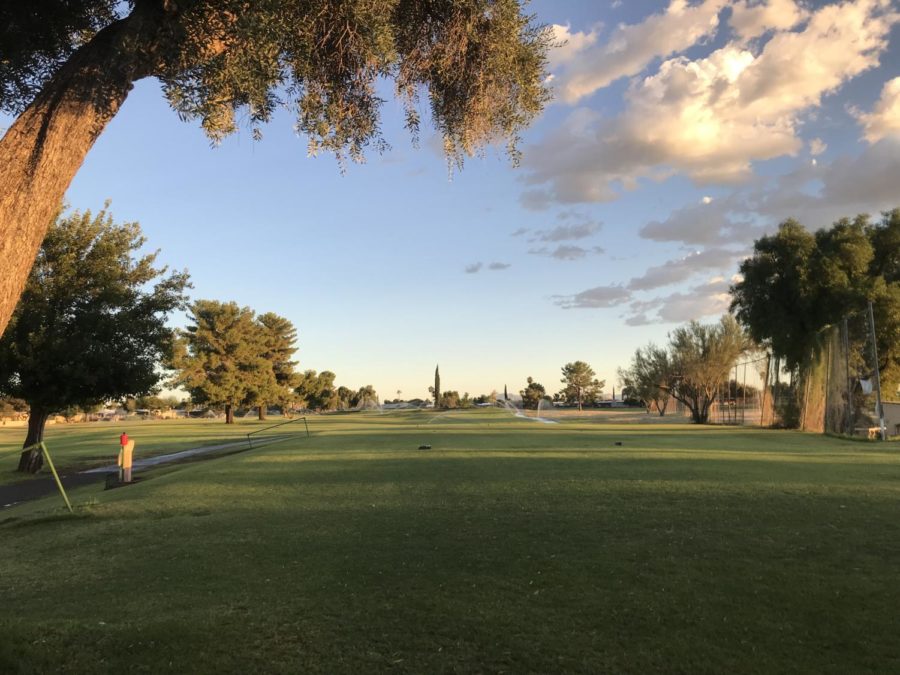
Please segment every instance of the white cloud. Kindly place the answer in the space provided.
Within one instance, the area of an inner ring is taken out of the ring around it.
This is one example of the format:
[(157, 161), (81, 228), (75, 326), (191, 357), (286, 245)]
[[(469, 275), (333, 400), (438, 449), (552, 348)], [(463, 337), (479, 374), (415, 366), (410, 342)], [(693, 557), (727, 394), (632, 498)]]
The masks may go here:
[(552, 72), (569, 63), (579, 58), (582, 53), (597, 42), (601, 26), (597, 26), (586, 32), (572, 32), (570, 26), (554, 24), (551, 27), (553, 42), (557, 45), (548, 52), (548, 70)]
[(524, 208), (531, 210), (539, 211), (549, 208), (553, 202), (553, 198), (549, 191), (540, 189), (524, 191), (520, 197), (520, 202)]
[(737, 183), (750, 178), (752, 162), (797, 154), (804, 145), (798, 134), (805, 115), (819, 107), (822, 98), (865, 70), (877, 66), (892, 26), (900, 20), (900, 13), (891, 11), (888, 0), (856, 0), (820, 7), (799, 30), (775, 33), (757, 53), (735, 41), (700, 59), (679, 57), (663, 62), (656, 74), (632, 82), (626, 95), (627, 109), (617, 117), (606, 118), (588, 109), (575, 109), (563, 124), (526, 153), (527, 183), (532, 186), (522, 202), (537, 209), (553, 200), (566, 203), (612, 201), (624, 189), (634, 188), (640, 179), (661, 179), (681, 171), (698, 183)]
[(746, 0), (740, 0), (732, 6), (732, 12), (729, 22), (738, 38), (745, 41), (755, 38), (773, 29), (778, 30), (790, 29), (799, 23), (807, 16), (807, 12), (793, 0), (764, 0), (760, 2), (751, 3)]
[(574, 103), (620, 78), (638, 74), (656, 58), (669, 56), (681, 52), (714, 33), (718, 26), (718, 13), (725, 4), (725, 0), (705, 0), (690, 6), (686, 0), (671, 0), (665, 12), (654, 14), (636, 24), (617, 26), (603, 43), (598, 43), (596, 30), (586, 33), (570, 33), (568, 27), (553, 26), (555, 38), (568, 38), (569, 44), (550, 53), (551, 67), (562, 67), (554, 79), (561, 99), (568, 103)]
[(812, 156), (815, 157), (823, 153), (827, 149), (827, 145), (822, 139), (818, 138), (812, 138), (809, 143), (809, 151)]
[(721, 314), (727, 311), (730, 301), (729, 289), (731, 282), (727, 277), (717, 276), (704, 283), (696, 285), (687, 290), (645, 300), (633, 300), (631, 290), (615, 285), (596, 287), (571, 296), (555, 296), (555, 303), (564, 309), (581, 308), (608, 308), (629, 303), (629, 313), (624, 316), (626, 324), (634, 326), (655, 323), (682, 323), (687, 321)]
[(774, 184), (760, 187), (746, 193), (731, 196), (735, 207), (767, 219), (771, 223), (794, 217), (811, 229), (826, 227), (838, 218), (864, 212), (873, 213), (898, 206), (900, 199), (897, 186), (900, 173), (900, 135), (886, 137), (867, 147), (857, 156), (841, 156), (828, 163), (802, 167), (777, 179)]
[(649, 268), (643, 275), (631, 279), (627, 286), (629, 290), (638, 291), (649, 290), (685, 281), (699, 272), (712, 269), (725, 270), (736, 268), (737, 260), (745, 256), (745, 253), (723, 248), (709, 248), (702, 251), (697, 251), (678, 259), (668, 261), (661, 265)]
[(763, 115), (768, 117), (793, 114), (809, 106), (818, 105), (823, 95), (833, 91), (849, 79), (879, 64), (880, 54), (885, 50), (890, 29), (900, 18), (900, 14), (891, 10), (891, 0), (857, 0), (825, 5), (812, 14), (806, 26), (800, 31), (779, 33), (773, 36), (741, 79), (739, 103), (747, 106), (746, 116)]
[(630, 314), (625, 316), (625, 324), (633, 326), (661, 323), (682, 323), (692, 320), (697, 320), (710, 316), (716, 316), (726, 312), (730, 303), (729, 289), (731, 282), (722, 277), (715, 277), (705, 283), (697, 285), (684, 292), (678, 292), (644, 301), (636, 301), (629, 304)]
[(871, 113), (855, 112), (864, 130), (864, 136), (869, 143), (874, 143), (888, 135), (895, 134), (900, 135), (900, 76), (884, 83), (880, 97)]
[(589, 249), (574, 245), (560, 245), (553, 249), (545, 247), (536, 248), (528, 250), (529, 254), (546, 256), (565, 261), (572, 261), (582, 259), (591, 254), (601, 254), (605, 251), (601, 247), (596, 246)]
[(730, 296), (728, 292), (730, 283), (721, 279), (715, 279), (706, 284), (696, 286), (684, 293), (680, 292), (672, 294), (662, 299), (657, 317), (662, 322), (681, 323), (706, 317), (720, 315), (727, 311), (730, 303)]
[(703, 196), (701, 200), (702, 204), (706, 205), (710, 204), (713, 200), (713, 198), (709, 196)]
[(747, 216), (735, 215), (735, 211), (743, 210), (741, 205), (733, 196), (709, 203), (690, 204), (672, 211), (667, 218), (661, 221), (650, 221), (639, 230), (639, 234), (642, 238), (661, 242), (679, 242), (692, 245), (705, 245), (727, 243), (745, 243), (751, 241), (761, 233), (760, 228)]
[(488, 265), (487, 269), (493, 271), (501, 271), (509, 268), (512, 265), (508, 263), (496, 262), (492, 262)]
[(620, 286), (599, 286), (571, 296), (555, 296), (555, 301), (557, 305), (565, 309), (578, 308), (606, 308), (616, 306), (628, 301), (631, 297), (631, 292)]
[(536, 231), (534, 241), (555, 242), (581, 239), (589, 237), (597, 233), (602, 227), (601, 223), (593, 221), (585, 221), (585, 222), (568, 225), (560, 225), (548, 230)]

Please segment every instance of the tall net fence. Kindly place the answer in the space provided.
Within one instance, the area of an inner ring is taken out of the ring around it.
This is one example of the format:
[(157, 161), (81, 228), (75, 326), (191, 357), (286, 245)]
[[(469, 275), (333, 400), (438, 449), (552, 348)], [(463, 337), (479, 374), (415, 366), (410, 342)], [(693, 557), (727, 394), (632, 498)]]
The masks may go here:
[(768, 354), (752, 354), (743, 359), (734, 366), (727, 382), (723, 382), (716, 393), (715, 401), (711, 407), (709, 421), (713, 423), (732, 425), (761, 426), (772, 423), (771, 410), (772, 406), (771, 397), (767, 389), (767, 376), (771, 359)]
[(806, 364), (796, 371), (786, 368), (781, 360), (770, 354), (751, 354), (735, 365), (729, 380), (720, 385), (708, 421), (721, 424), (797, 428), (808, 431), (872, 438), (884, 438), (888, 432), (884, 420), (883, 402), (879, 408), (881, 394), (877, 366), (874, 321), (867, 311), (846, 316), (838, 325), (830, 326), (820, 331)]
[(883, 413), (879, 408), (880, 392), (873, 321), (867, 311), (848, 316), (838, 324), (822, 330), (799, 383), (799, 390), (795, 393), (799, 416), (799, 427), (804, 430), (874, 438), (883, 437)]

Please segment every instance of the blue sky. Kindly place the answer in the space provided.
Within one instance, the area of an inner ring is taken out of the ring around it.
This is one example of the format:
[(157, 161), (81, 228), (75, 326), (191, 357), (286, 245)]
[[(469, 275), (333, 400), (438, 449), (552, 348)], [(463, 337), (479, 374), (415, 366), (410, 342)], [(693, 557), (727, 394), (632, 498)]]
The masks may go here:
[(98, 209), (109, 198), (117, 220), (137, 220), (166, 264), (191, 271), (195, 297), (228, 300), (288, 317), (299, 328), (299, 367), (337, 372), (337, 382), (354, 388), (371, 383), (384, 398), (426, 396), (436, 362), (440, 363), (443, 388), (475, 394), (523, 388), (529, 375), (556, 392), (563, 363), (585, 359), (607, 382), (607, 395), (636, 346), (665, 341), (668, 330), (689, 319), (714, 320), (727, 306), (727, 287), (754, 239), (791, 215), (815, 230), (841, 215), (878, 211), (900, 203), (900, 6), (885, 0), (804, 3), (791, 0), (670, 2), (567, 2), (535, 1), (529, 8), (567, 43), (552, 54), (550, 70), (556, 100), (524, 137), (522, 167), (513, 170), (501, 152), (470, 160), (450, 177), (436, 139), (424, 131), (420, 149), (411, 148), (398, 103), (386, 102), (382, 126), (393, 150), (341, 173), (332, 157), (309, 158), (288, 114), (279, 114), (256, 143), (246, 129), (212, 149), (197, 125), (181, 122), (167, 106), (154, 80), (141, 81), (94, 147), (66, 196), (72, 207)]

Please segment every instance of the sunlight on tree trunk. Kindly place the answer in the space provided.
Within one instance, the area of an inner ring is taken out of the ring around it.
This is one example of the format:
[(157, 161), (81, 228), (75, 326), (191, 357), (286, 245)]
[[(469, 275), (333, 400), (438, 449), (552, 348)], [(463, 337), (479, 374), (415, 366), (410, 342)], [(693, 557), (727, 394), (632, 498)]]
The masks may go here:
[(41, 449), (32, 447), (42, 442), (44, 430), (49, 413), (40, 408), (32, 407), (29, 414), (27, 435), (23, 446), (24, 450), (21, 454), (17, 471), (27, 473), (37, 473), (43, 465), (43, 454)]
[(6, 327), (23, 288), (40, 245), (63, 199), (65, 192), (95, 141), (127, 97), (133, 81), (145, 75), (133, 42), (126, 49), (123, 44), (140, 39), (141, 16), (115, 21), (77, 52), (47, 85), (35, 101), (19, 116), (0, 141), (0, 155), (4, 160), (0, 170), (0, 321), (0, 335)]

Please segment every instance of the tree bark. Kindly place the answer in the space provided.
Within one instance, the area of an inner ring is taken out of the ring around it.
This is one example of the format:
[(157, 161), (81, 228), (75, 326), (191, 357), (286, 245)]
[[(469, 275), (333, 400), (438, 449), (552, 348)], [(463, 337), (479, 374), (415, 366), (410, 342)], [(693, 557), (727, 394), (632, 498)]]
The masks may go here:
[(266, 412), (266, 404), (262, 404), (258, 406), (258, 418), (260, 421), (264, 421), (267, 419)]
[(225, 404), (225, 424), (234, 424), (234, 417), (233, 406), (230, 404)]
[(43, 466), (43, 453), (40, 447), (32, 447), (42, 442), (45, 427), (49, 414), (46, 410), (37, 406), (32, 406), (29, 413), (27, 433), (17, 471), (27, 473), (37, 473)]
[(131, 15), (109, 25), (76, 51), (48, 83), (30, 106), (19, 116), (0, 141), (0, 335), (4, 331), (15, 308), (41, 243), (69, 185), (96, 139), (124, 102), (135, 81), (152, 73), (155, 66), (156, 42), (164, 19), (162, 6), (152, 11), (149, 5), (141, 5)]

